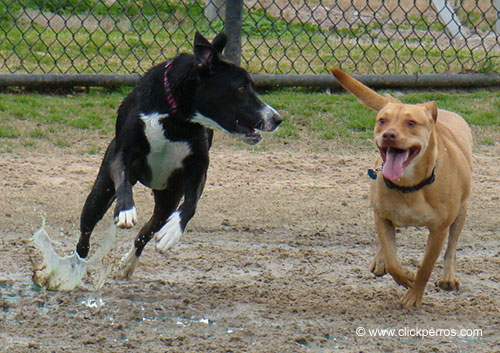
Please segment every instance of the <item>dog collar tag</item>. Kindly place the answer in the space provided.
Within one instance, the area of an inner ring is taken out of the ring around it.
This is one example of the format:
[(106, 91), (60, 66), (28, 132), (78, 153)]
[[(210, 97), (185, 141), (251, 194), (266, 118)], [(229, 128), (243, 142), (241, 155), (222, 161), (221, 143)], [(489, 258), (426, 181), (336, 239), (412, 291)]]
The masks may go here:
[(368, 175), (371, 179), (376, 180), (377, 178), (377, 173), (376, 171), (372, 169), (368, 169)]

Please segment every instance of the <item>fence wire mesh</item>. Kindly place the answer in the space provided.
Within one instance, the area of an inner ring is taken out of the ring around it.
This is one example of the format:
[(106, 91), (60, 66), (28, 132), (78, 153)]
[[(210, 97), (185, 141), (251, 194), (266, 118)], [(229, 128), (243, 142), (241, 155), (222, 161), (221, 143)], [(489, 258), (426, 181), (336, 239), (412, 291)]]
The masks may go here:
[[(242, 65), (254, 73), (299, 74), (326, 74), (329, 67), (335, 66), (359, 73), (452, 73), (475, 72), (488, 73), (500, 71), (500, 0), (412, 1), (388, 0), (347, 1), (341, 0), (249, 0), (243, 2), (242, 25)], [(109, 74), (142, 73), (152, 65), (180, 52), (191, 51), (193, 34), (197, 29), (209, 38), (224, 29), (225, 9), (223, 0), (0, 0), (0, 73), (62, 73)]]

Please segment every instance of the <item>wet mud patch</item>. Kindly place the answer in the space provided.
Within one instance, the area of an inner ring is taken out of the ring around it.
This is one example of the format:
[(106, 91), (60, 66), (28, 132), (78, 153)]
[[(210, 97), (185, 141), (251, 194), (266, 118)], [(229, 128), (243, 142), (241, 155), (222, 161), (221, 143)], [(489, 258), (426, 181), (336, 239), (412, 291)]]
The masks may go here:
[[(459, 292), (444, 292), (433, 285), (442, 274), (442, 256), (437, 262), (426, 290), (421, 310), (404, 310), (398, 302), (405, 291), (389, 277), (375, 278), (367, 268), (375, 252), (375, 233), (369, 201), (367, 169), (372, 166), (373, 152), (311, 153), (296, 151), (261, 152), (218, 147), (212, 153), (207, 185), (198, 210), (180, 244), (165, 256), (155, 252), (154, 246), (147, 246), (131, 281), (116, 280), (111, 276), (100, 290), (94, 291), (76, 289), (70, 292), (46, 291), (33, 284), (31, 264), (25, 242), (40, 226), (41, 214), (46, 217), (48, 231), (61, 254), (71, 254), (78, 239), (78, 217), (102, 157), (62, 153), (55, 149), (49, 153), (14, 153), (0, 155), (2, 197), (0, 201), (0, 339), (3, 351), (26, 352), (47, 352), (71, 350), (79, 352), (152, 351), (274, 352), (429, 351), (437, 347), (444, 352), (494, 352), (500, 339), (500, 276), (499, 223), (500, 178), (497, 167), (500, 163), (499, 144), (476, 151), (473, 195), (470, 202), (468, 219), (460, 239), (457, 257), (457, 277), (461, 284)], [(482, 337), (369, 337), (368, 330), (377, 328), (482, 329)], [(398, 255), (405, 266), (416, 269), (423, 255), (427, 234), (424, 230), (407, 229), (397, 233)], [(117, 232), (117, 247), (111, 254), (116, 260), (127, 252), (138, 229), (152, 214), (152, 197), (148, 190), (139, 186), (134, 189), (140, 223), (133, 230)], [(109, 213), (91, 241), (92, 251), (96, 250), (111, 219)], [(356, 333), (360, 326), (368, 331), (364, 336)]]

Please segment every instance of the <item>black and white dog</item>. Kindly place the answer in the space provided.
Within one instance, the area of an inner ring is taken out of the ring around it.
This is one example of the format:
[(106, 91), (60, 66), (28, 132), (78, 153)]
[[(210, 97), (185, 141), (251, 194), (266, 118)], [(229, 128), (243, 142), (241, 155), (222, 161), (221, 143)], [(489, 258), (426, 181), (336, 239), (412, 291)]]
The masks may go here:
[[(116, 124), (116, 135), (107, 149), (96, 180), (83, 208), (80, 221), (81, 234), (76, 250), (81, 259), (87, 257), (89, 250), (89, 239), (95, 226), (116, 198), (114, 214), (116, 226), (123, 228), (132, 228), (138, 221), (132, 193), (132, 186), (138, 181), (153, 190), (155, 205), (152, 217), (142, 228), (136, 238), (132, 248), (122, 261), (122, 277), (130, 277), (145, 246), (154, 236), (157, 250), (164, 252), (178, 242), (194, 212), (205, 184), (214, 127), (239, 136), (248, 144), (257, 144), (261, 138), (256, 129), (263, 131), (274, 131), (282, 121), (277, 111), (257, 98), (254, 85), (248, 73), (243, 69), (225, 60), (221, 55), (226, 43), (226, 34), (220, 33), (211, 43), (197, 32), (194, 39), (194, 54), (183, 54), (153, 67), (141, 78), (132, 92), (124, 99), (119, 108)], [(185, 201), (178, 209), (177, 207), (183, 196)]]

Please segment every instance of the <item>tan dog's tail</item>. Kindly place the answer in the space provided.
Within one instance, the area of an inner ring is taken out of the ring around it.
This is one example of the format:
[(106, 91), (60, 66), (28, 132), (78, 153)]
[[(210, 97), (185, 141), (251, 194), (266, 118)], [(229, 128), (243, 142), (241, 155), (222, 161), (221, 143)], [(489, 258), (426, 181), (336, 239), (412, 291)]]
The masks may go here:
[(392, 102), (400, 102), (392, 97), (386, 97), (378, 94), (374, 91), (357, 80), (348, 74), (339, 69), (331, 69), (331, 73), (335, 76), (339, 83), (347, 90), (357, 97), (363, 104), (372, 109), (378, 111), (384, 107), (387, 103)]

